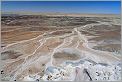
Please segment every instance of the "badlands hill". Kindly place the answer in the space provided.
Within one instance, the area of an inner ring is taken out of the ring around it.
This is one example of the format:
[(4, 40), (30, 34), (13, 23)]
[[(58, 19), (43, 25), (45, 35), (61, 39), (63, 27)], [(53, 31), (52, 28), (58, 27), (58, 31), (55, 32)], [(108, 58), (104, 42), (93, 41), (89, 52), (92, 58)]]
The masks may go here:
[(83, 80), (92, 81), (117, 81), (121, 80), (121, 66), (120, 68), (121, 62), (120, 48), (121, 44), (121, 32), (120, 17), (118, 16), (110, 15), (112, 16), (102, 15), (87, 16), (81, 15), (59, 15), (42, 14), (40, 15), (17, 15), (19, 14), (10, 15), (6, 14), (8, 15), (2, 15), (1, 19), (2, 27), (1, 29), (2, 47), (1, 59), (3, 64), (2, 63), (2, 68), (1, 72), (3, 81), (16, 81), (20, 80), (27, 81), (42, 81), (40, 80), (46, 81), (50, 80), (55, 81), (65, 80), (74, 81), (85, 81)]

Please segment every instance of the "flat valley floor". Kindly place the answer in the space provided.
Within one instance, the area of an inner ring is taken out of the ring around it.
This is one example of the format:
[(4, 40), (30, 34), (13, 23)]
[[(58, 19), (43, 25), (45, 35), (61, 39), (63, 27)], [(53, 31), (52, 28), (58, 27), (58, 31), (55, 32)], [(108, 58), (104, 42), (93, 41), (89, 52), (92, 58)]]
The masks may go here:
[(97, 16), (69, 15), (22, 15), (14, 14), (6, 15), (6, 14), (1, 16), (1, 45), (2, 49), (1, 58), (2, 63), (1, 76), (2, 74), (1, 80), (4, 81), (60, 81), (120, 81), (121, 79), (121, 57), (120, 53), (121, 47), (121, 31), (120, 16), (107, 16), (101, 15), (103, 16), (95, 15)]

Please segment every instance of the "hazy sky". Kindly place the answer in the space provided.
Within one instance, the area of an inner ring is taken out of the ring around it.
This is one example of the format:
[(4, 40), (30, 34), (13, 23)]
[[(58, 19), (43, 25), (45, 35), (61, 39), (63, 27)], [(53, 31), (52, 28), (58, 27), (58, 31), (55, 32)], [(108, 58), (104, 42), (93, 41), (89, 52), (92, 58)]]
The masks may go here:
[(4, 1), (1, 3), (2, 11), (3, 12), (19, 12), (17, 11), (22, 12), (20, 11), (27, 12), (47, 12), (51, 13), (54, 12), (69, 13), (80, 13), (99, 14), (99, 13), (102, 14), (120, 14), (121, 6), (121, 5), (120, 1), (76, 1), (78, 2), (74, 1), (76, 2), (72, 1), (46, 1), (48, 2), (44, 1)]

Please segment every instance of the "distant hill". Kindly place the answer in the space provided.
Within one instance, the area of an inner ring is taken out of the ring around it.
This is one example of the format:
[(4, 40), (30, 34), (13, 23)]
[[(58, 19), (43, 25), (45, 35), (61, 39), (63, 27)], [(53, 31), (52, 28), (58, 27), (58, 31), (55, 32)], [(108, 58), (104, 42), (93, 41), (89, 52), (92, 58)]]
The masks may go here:
[(82, 14), (78, 13), (65, 13), (55, 12), (51, 13), (37, 12), (2, 12), (2, 16), (12, 15), (16, 16), (17, 15), (41, 15), (54, 16), (77, 16), (75, 17), (79, 16), (77, 17), (81, 16), (92, 17), (107, 17), (120, 16), (120, 14), (89, 14), (85, 13), (87, 14), (83, 13), (84, 14), (80, 13)]

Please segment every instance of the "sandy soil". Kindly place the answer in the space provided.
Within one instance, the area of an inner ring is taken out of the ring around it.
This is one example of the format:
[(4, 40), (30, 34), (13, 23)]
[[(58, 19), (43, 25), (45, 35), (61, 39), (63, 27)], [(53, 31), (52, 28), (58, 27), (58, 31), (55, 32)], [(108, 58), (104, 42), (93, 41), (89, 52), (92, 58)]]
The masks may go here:
[[(120, 63), (121, 59), (120, 61), (119, 53), (115, 53), (120, 51), (120, 41), (121, 37), (120, 32), (121, 28), (117, 21), (119, 20), (116, 16), (112, 17), (102, 15), (98, 17), (97, 15), (82, 16), (80, 15), (75, 16), (71, 14), (72, 15), (67, 16), (55, 15), (56, 16), (50, 15), (45, 16), (37, 15), (18, 16), (15, 18), (10, 16), (11, 18), (8, 23), (6, 18), (3, 17), (4, 21), (2, 21), (2, 31), (1, 35), (2, 41), (2, 49), (1, 58), (3, 63), (4, 63), (2, 67), (2, 80), (6, 81), (21, 80), (28, 80), (28, 78), (34, 78), (33, 75), (39, 76), (39, 78), (37, 79), (45, 80), (47, 72), (47, 68), (54, 67), (60, 68), (64, 63), (69, 62), (75, 63), (81, 60), (88, 63), (89, 64), (83, 63), (79, 65), (83, 65), (82, 69), (77, 68), (67, 67), (68, 66), (67, 64), (65, 70), (72, 70), (71, 74), (67, 71), (65, 71), (69, 74), (61, 73), (61, 78), (63, 75), (67, 75), (73, 74), (74, 80), (84, 80), (85, 77), (88, 80), (90, 80), (88, 76), (87, 70), (91, 70), (89, 69), (85, 70), (85, 72), (83, 72), (85, 68), (83, 68), (90, 64), (86, 61), (91, 61), (96, 63), (96, 68), (99, 63), (101, 63), (105, 64), (112, 66), (118, 66), (118, 62)], [(66, 80), (71, 80), (71, 75), (70, 78), (63, 78)], [(96, 78), (96, 76), (92, 74), (92, 79)], [(92, 43), (93, 47), (90, 47), (89, 43)], [(48, 81), (49, 79), (50, 78), (55, 76), (48, 76)], [(102, 69), (100, 69), (94, 68), (96, 69), (92, 71), (100, 70)], [(104, 50), (98, 47), (106, 48)], [(76, 72), (72, 72), (76, 68)], [(81, 75), (83, 75), (82, 79), (80, 79)], [(36, 76), (33, 80), (37, 80)], [(104, 78), (101, 75), (100, 78)], [(93, 72), (91, 71), (90, 71), (91, 74)], [(119, 76), (116, 77), (120, 78)], [(100, 68), (99, 65), (98, 68)], [(91, 38), (86, 38), (89, 37)], [(113, 55), (114, 52), (115, 54)]]

